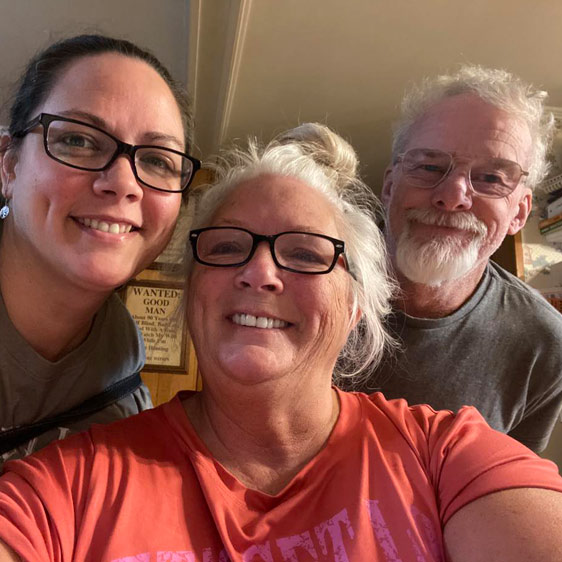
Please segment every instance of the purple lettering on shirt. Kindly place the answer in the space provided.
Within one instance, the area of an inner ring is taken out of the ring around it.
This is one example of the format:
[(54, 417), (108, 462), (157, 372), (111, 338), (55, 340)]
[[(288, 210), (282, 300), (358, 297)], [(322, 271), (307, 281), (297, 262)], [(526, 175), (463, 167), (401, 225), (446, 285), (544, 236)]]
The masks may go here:
[(428, 562), (422, 552), (419, 542), (414, 535), (411, 529), (407, 529), (406, 534), (407, 532), (408, 538), (409, 538), (416, 557), (415, 562)]
[(249, 548), (243, 553), (242, 558), (243, 562), (253, 562), (255, 557), (258, 555), (263, 562), (273, 562), (273, 557), (271, 551), (270, 543), (266, 543), (262, 545), (254, 545)]
[(296, 551), (299, 549), (305, 550), (314, 560), (319, 560), (309, 531), (305, 532), (300, 534), (278, 539), (276, 542), (283, 556), (283, 560), (287, 562), (298, 562), (302, 559)]
[(388, 562), (402, 562), (390, 532), (378, 505), (380, 501), (376, 500), (370, 500), (366, 499), (364, 503), (368, 511), (371, 523), (375, 533), (375, 535), (383, 551)]
[[(196, 562), (197, 560), (193, 552), (191, 551), (158, 551), (156, 557), (156, 562)], [(151, 562), (151, 553), (143, 553), (113, 560), (110, 562)], [(203, 562), (214, 562), (213, 552), (211, 548), (205, 548), (203, 551)], [(232, 562), (224, 549), (219, 553), (218, 562)]]
[(193, 552), (189, 551), (158, 551), (157, 554), (156, 562), (195, 562), (195, 556)]
[(349, 562), (345, 548), (341, 525), (344, 525), (350, 538), (354, 539), (354, 532), (346, 510), (344, 509), (328, 520), (314, 527), (314, 529), (322, 550), (322, 554), (327, 555), (328, 551), (325, 535), (327, 534), (330, 536), (333, 548), (334, 562)]
[(111, 562), (150, 562), (151, 557), (150, 553), (141, 553), (143, 554), (138, 554), (133, 556), (129, 556), (117, 559), (112, 560)]
[[(426, 545), (435, 560), (440, 560), (443, 558), (441, 541), (439, 539), (433, 523), (430, 518), (423, 513), (415, 506), (411, 506), (411, 512), (418, 530), (418, 538), (421, 533), (422, 535), (421, 542)], [(413, 545), (417, 542), (412, 531), (408, 531), (408, 535)], [(425, 562), (425, 558), (418, 557), (419, 562)]]

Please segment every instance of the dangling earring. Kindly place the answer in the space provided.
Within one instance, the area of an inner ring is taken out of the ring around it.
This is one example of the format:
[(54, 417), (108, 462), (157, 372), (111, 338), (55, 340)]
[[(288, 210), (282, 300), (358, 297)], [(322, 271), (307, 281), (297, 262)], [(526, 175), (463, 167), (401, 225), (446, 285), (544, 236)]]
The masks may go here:
[(10, 212), (10, 209), (8, 205), (8, 201), (6, 201), (5, 205), (1, 208), (0, 209), (0, 219), (4, 220), (5, 219), (7, 218)]

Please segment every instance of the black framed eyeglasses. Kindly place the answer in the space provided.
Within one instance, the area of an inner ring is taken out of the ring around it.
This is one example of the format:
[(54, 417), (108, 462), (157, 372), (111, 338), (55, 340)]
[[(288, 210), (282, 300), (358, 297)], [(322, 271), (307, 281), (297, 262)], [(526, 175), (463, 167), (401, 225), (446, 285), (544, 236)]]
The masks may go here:
[[(494, 198), (502, 198), (507, 196), (515, 190), (522, 178), (529, 175), (517, 162), (500, 158), (478, 158), (469, 161), (468, 174), (469, 183), (475, 194), (485, 197)], [(455, 169), (457, 160), (462, 160), (442, 150), (419, 148), (413, 148), (397, 156), (396, 162), (400, 162), (402, 174), (409, 184), (416, 187), (430, 189), (440, 184)]]
[(208, 227), (190, 231), (189, 237), (192, 247), (195, 260), (204, 265), (215, 267), (234, 267), (244, 265), (251, 260), (259, 243), (264, 242), (268, 243), (273, 260), (277, 267), (291, 272), (307, 274), (326, 274), (332, 271), (340, 255), (344, 254), (345, 245), (343, 241), (321, 234), (307, 232), (293, 231), (283, 232), (273, 235), (263, 235), (254, 233), (244, 228), (232, 227)]
[(164, 192), (182, 192), (188, 187), (200, 165), (198, 160), (180, 151), (165, 147), (152, 145), (132, 145), (122, 141), (100, 128), (78, 120), (45, 113), (41, 113), (13, 136), (22, 138), (41, 123), (43, 130), (44, 147), (48, 156), (61, 164), (74, 168), (87, 171), (102, 171), (108, 169), (121, 154), (128, 156), (134, 175), (138, 182), (147, 187)]

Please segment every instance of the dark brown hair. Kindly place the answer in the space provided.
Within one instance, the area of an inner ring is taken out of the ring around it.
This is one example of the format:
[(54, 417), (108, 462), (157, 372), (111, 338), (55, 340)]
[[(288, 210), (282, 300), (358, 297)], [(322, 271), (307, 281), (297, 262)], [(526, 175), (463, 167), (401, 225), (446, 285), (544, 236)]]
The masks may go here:
[(187, 153), (191, 145), (191, 136), (193, 131), (191, 106), (187, 95), (181, 84), (174, 79), (164, 65), (151, 53), (126, 40), (94, 34), (92, 35), (80, 35), (58, 41), (37, 54), (31, 59), (19, 81), (9, 113), (9, 132), (15, 145), (20, 142), (14, 135), (23, 130), (28, 122), (35, 117), (34, 112), (48, 96), (62, 72), (71, 63), (81, 58), (106, 53), (115, 53), (142, 60), (155, 69), (168, 85), (177, 103), (181, 115), (184, 132), (185, 149)]

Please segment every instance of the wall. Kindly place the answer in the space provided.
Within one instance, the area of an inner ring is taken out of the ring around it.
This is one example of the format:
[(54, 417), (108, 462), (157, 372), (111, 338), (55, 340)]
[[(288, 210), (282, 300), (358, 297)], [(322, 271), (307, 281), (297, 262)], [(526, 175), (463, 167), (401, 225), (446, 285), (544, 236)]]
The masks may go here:
[(56, 40), (73, 34), (99, 32), (131, 40), (152, 51), (170, 70), (174, 76), (185, 84), (188, 76), (188, 56), (189, 0), (2, 0), (1, 5), (0, 32), (0, 122), (5, 123), (7, 111), (6, 104), (14, 84), (28, 59), (36, 52)]

